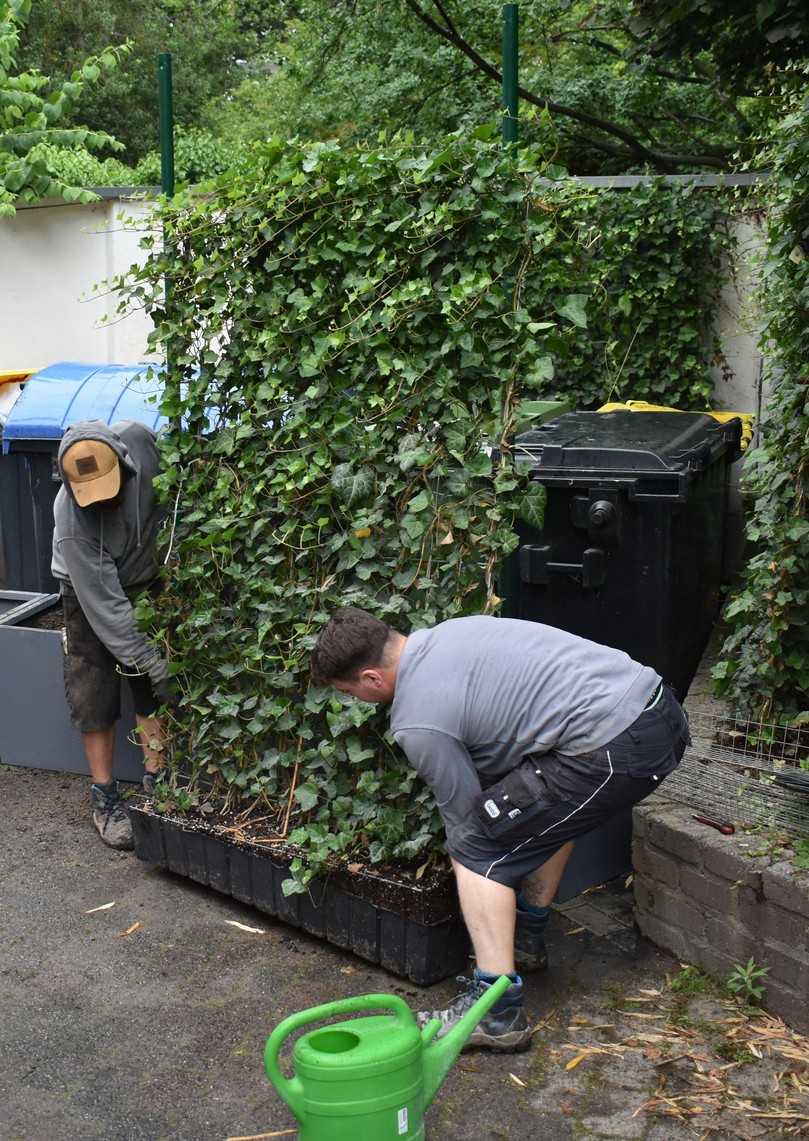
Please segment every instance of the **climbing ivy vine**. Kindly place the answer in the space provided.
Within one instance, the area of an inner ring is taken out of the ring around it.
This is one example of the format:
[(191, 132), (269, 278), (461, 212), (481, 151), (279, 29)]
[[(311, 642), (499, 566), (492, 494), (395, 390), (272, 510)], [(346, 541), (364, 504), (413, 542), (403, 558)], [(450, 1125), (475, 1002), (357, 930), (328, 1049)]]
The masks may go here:
[[(361, 849), (371, 861), (412, 858), (433, 847), (440, 828), (432, 801), (387, 736), (383, 712), (309, 686), (308, 659), (318, 632), (335, 607), (350, 603), (368, 608), (404, 630), (467, 613), (498, 610), (497, 571), (514, 544), (514, 514), (541, 519), (542, 497), (513, 462), (510, 444), (518, 403), (524, 396), (565, 397), (581, 408), (624, 395), (704, 408), (710, 391), (709, 303), (721, 280), (720, 204), (711, 193), (656, 184), (619, 194), (557, 179), (534, 151), (506, 152), (486, 128), (430, 151), (405, 138), (368, 150), (270, 140), (202, 197), (182, 196), (161, 207), (162, 237), (146, 238), (148, 259), (121, 287), (156, 319), (155, 341), (170, 357), (164, 408), (176, 427), (164, 437), (160, 492), (176, 516), (165, 591), (145, 615), (168, 645), (183, 694), (173, 761), (233, 807), (260, 804), (269, 828), (287, 829), (305, 861), (294, 866), (298, 887), (332, 855)], [(163, 278), (170, 283), (170, 305), (163, 305)]]
[[(755, 502), (746, 532), (757, 550), (745, 569), (741, 586), (725, 612), (730, 630), (714, 673), (720, 691), (735, 700), (742, 710), (758, 719), (809, 720), (809, 520), (806, 515), (809, 484), (809, 99), (805, 79), (801, 95), (794, 95), (768, 151), (774, 174), (766, 193), (767, 247), (760, 274), (763, 317), (762, 348), (772, 388), (760, 448), (745, 462), (746, 484)], [(795, 71), (809, 76), (809, 64)]]

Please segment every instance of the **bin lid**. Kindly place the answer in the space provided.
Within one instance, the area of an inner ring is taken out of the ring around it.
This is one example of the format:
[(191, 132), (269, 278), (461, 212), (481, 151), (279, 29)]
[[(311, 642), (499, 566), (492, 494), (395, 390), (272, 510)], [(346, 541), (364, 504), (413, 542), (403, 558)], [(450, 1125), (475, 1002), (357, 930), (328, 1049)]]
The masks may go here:
[(162, 392), (162, 365), (138, 364), (112, 364), (102, 365), (73, 362), (59, 362), (30, 376), (9, 414), (3, 429), (3, 453), (7, 454), (15, 442), (58, 440), (73, 423), (85, 420), (100, 420), (107, 424), (126, 419), (137, 421), (156, 431), (168, 421), (159, 412), (159, 399)]
[(705, 469), (728, 450), (738, 451), (742, 423), (735, 419), (722, 423), (705, 414), (681, 412), (649, 412), (641, 417), (628, 410), (611, 412), (578, 412), (570, 413), (518, 436), (515, 441), (515, 455), (541, 471), (541, 477), (552, 473), (566, 478), (642, 474), (646, 477), (694, 474)]

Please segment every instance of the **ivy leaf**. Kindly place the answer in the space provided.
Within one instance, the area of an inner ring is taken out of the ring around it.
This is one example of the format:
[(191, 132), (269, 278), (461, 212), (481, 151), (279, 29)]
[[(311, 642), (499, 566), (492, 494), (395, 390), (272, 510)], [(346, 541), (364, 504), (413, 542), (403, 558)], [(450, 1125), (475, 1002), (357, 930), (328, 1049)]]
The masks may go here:
[(295, 798), (298, 802), (304, 811), (309, 811), (318, 803), (318, 788), (312, 783), (308, 782), (298, 786), (295, 791)]
[(517, 514), (520, 519), (538, 531), (542, 530), (547, 499), (546, 487), (536, 481), (532, 481), (519, 501)]
[(571, 294), (566, 297), (564, 303), (556, 305), (556, 310), (560, 316), (564, 317), (578, 327), (583, 328), (587, 327), (587, 318), (586, 307), (588, 299), (586, 295), (580, 294)]
[(534, 361), (526, 372), (523, 379), (524, 384), (531, 389), (542, 390), (547, 382), (553, 379), (555, 372), (553, 359), (549, 355), (545, 355), (538, 358)]
[(337, 464), (332, 473), (330, 484), (337, 494), (339, 499), (348, 507), (353, 506), (367, 498), (373, 489), (374, 483), (373, 473), (367, 467), (355, 471), (350, 463)]

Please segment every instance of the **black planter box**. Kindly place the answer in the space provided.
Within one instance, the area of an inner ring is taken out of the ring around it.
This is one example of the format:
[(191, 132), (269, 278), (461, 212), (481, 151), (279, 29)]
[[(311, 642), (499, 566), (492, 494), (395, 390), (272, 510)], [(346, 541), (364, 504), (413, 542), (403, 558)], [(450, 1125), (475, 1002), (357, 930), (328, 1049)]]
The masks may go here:
[(217, 833), (133, 804), (130, 808), (137, 856), (243, 902), (281, 921), (351, 952), (419, 985), (429, 985), (466, 970), (470, 945), (459, 911), (452, 877), (427, 887), (384, 878), (366, 870), (355, 874), (341, 870), (311, 883), (307, 893), (284, 896), (281, 885), (288, 876), (288, 865), (292, 858), (278, 846), (266, 847), (237, 842)]

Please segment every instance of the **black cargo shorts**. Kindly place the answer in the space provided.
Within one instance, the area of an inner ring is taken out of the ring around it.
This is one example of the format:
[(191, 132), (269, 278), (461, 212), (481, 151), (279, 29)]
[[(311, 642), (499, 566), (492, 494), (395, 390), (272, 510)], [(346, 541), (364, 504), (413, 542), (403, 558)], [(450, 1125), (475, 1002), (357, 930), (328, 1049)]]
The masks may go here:
[(573, 757), (556, 752), (531, 755), (524, 764), (524, 770), (507, 787), (526, 805), (512, 828), (499, 823), (486, 828), (486, 799), (497, 799), (496, 785), (481, 794), (479, 813), (447, 837), (450, 855), (466, 869), (516, 889), (525, 877), (538, 868), (567, 842), (582, 836), (652, 793), (679, 763), (690, 740), (687, 717), (669, 686), (663, 685), (653, 701), (629, 728), (598, 750)]
[(73, 724), (80, 732), (93, 732), (111, 728), (121, 716), (121, 680), (124, 676), (131, 690), (136, 715), (146, 717), (154, 715), (160, 703), (156, 698), (148, 674), (133, 674), (132, 669), (119, 663), (100, 640), (89, 623), (76, 596), (62, 592), (64, 623), (63, 638), (65, 693)]

